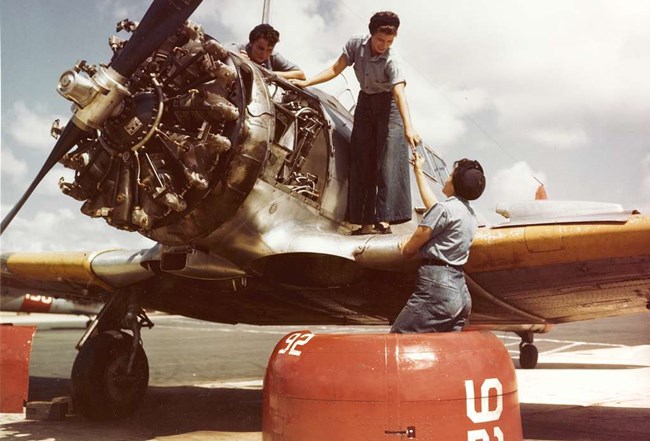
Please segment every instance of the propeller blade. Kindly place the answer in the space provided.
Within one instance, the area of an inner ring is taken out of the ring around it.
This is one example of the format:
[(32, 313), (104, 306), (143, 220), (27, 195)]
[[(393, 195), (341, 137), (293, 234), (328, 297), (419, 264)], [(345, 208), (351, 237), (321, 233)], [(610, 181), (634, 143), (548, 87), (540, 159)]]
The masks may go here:
[(85, 132), (70, 121), (66, 126), (50, 154), (37, 175), (19, 201), (14, 206), (7, 216), (2, 220), (0, 228), (0, 236), (22, 207), (37, 186), (43, 178), (62, 157), (75, 145)]
[(125, 77), (129, 78), (143, 61), (189, 18), (193, 11), (198, 7), (202, 0), (154, 0), (126, 45), (111, 64), (112, 68)]
[[(149, 55), (156, 49), (174, 32), (183, 24), (200, 4), (203, 0), (154, 0), (131, 37), (124, 47), (112, 62), (111, 66), (114, 70), (125, 78), (129, 78)], [(85, 131), (80, 128), (73, 118), (66, 126), (55, 146), (39, 172), (19, 201), (14, 206), (7, 216), (2, 221), (0, 228), (0, 236), (22, 207), (42, 179), (61, 158), (76, 144)]]

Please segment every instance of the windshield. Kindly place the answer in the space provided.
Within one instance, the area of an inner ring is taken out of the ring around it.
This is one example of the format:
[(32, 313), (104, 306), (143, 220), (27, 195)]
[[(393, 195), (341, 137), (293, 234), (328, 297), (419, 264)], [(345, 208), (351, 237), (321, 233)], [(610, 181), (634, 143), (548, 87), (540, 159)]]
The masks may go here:
[(443, 159), (428, 146), (421, 144), (417, 146), (418, 153), (424, 157), (425, 161), (423, 169), (426, 176), (443, 185), (448, 175), (446, 164)]

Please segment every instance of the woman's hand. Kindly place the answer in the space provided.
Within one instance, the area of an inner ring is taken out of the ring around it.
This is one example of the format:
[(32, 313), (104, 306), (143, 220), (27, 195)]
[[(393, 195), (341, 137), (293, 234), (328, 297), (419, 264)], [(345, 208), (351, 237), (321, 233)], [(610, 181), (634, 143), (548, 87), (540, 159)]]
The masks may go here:
[(406, 139), (410, 146), (412, 150), (415, 150), (416, 146), (421, 142), (421, 138), (419, 134), (414, 130), (411, 128), (406, 128), (405, 126), (405, 135)]
[(425, 158), (423, 156), (416, 152), (414, 152), (413, 156), (410, 160), (410, 162), (413, 166), (415, 171), (421, 171), (423, 167), (425, 162)]
[(307, 81), (308, 80), (294, 79), (289, 79), (290, 82), (294, 85), (301, 88), (307, 87), (309, 85)]

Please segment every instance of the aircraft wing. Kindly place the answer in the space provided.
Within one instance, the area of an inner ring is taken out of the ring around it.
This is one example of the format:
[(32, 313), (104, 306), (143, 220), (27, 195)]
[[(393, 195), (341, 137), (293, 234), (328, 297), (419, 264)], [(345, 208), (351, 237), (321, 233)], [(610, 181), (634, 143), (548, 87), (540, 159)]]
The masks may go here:
[(72, 252), (68, 251), (52, 252), (8, 252), (1, 255), (2, 294), (29, 294), (73, 299), (101, 301), (106, 299), (109, 293), (126, 286), (151, 278), (155, 274), (147, 266), (148, 262), (154, 260), (159, 250), (155, 247), (150, 250), (111, 250), (92, 252)]
[(650, 216), (628, 215), (629, 220), (620, 222), (609, 221), (558, 223), (523, 225), (504, 228), (481, 229), (473, 244), (470, 259), (464, 270), (469, 276), (477, 313), (488, 318), (498, 316), (498, 306), (504, 304), (521, 312), (522, 316), (529, 315), (550, 324), (618, 315), (644, 311), (650, 300)]
[[(69, 298), (104, 299), (113, 292), (137, 283), (153, 293), (149, 303), (157, 309), (215, 321), (267, 324), (322, 323), (389, 323), (399, 311), (410, 294), (417, 261), (404, 261), (399, 254), (398, 244), (404, 235), (349, 236), (327, 229), (322, 225), (293, 224), (289, 222), (278, 225), (260, 234), (250, 245), (265, 252), (234, 268), (215, 265), (215, 261), (229, 262), (228, 256), (213, 256), (203, 261), (198, 250), (183, 257), (186, 266), (171, 267), (176, 254), (159, 246), (146, 250), (111, 250), (99, 252), (9, 253), (2, 256), (2, 289)], [(533, 325), (540, 329), (549, 324), (624, 314), (645, 310), (650, 298), (650, 217), (632, 214), (626, 222), (603, 222), (535, 225), (479, 229), (465, 270), (473, 301), (473, 324), (514, 330), (518, 326)], [(212, 311), (206, 306), (219, 304), (218, 310)]]

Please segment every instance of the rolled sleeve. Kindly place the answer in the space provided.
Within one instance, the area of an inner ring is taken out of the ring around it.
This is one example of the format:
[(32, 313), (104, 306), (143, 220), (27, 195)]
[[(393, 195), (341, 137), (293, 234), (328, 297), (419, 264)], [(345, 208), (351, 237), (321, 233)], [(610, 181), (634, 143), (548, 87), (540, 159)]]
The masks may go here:
[(402, 70), (400, 64), (397, 60), (393, 59), (389, 59), (386, 64), (385, 71), (391, 85), (391, 86), (395, 86), (397, 84), (402, 83), (406, 84), (406, 80)]
[(360, 41), (358, 37), (352, 37), (347, 41), (342, 50), (342, 54), (346, 57), (348, 66), (352, 66), (356, 59), (356, 54), (358, 50), (360, 45)]
[(432, 238), (441, 233), (446, 228), (449, 223), (449, 215), (447, 209), (443, 205), (438, 203), (432, 206), (430, 210), (426, 212), (419, 226), (427, 227), (432, 229)]
[(300, 70), (300, 67), (294, 63), (290, 61), (279, 53), (274, 53), (271, 58), (271, 70), (281, 72), (285, 72), (297, 70)]

